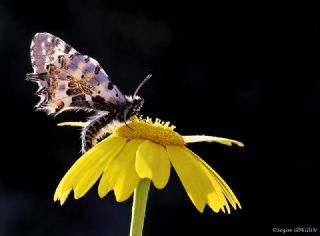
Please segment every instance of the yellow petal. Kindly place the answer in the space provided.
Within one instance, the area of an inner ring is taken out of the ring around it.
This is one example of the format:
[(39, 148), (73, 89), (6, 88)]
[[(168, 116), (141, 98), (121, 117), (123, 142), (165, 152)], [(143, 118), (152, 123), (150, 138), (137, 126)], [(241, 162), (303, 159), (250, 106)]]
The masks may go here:
[(81, 174), (81, 179), (76, 183), (74, 187), (75, 199), (82, 197), (94, 184), (102, 174), (104, 170), (109, 164), (117, 155), (122, 149), (126, 143), (126, 139), (119, 136), (113, 136), (102, 146), (97, 146), (97, 148), (100, 148), (100, 152), (95, 154), (95, 157), (90, 157), (96, 161), (91, 163), (91, 165), (87, 165), (85, 170)]
[(233, 144), (235, 144), (241, 147), (245, 146), (244, 145), (242, 142), (235, 140), (220, 137), (201, 135), (185, 135), (187, 136), (183, 136), (185, 142), (187, 143), (204, 142), (217, 142), (226, 145), (230, 146)]
[[(65, 198), (65, 200), (70, 192), (69, 190), (75, 187), (77, 183), (79, 183), (85, 173), (87, 173), (87, 168), (91, 168), (105, 155), (109, 148), (115, 145), (120, 144), (124, 145), (126, 139), (115, 135), (111, 135), (96, 145), (90, 150), (78, 159), (65, 175), (60, 182), (55, 192), (54, 197), (54, 201), (59, 200), (57, 199), (63, 200), (61, 199)], [(78, 193), (76, 197), (79, 197)], [(100, 175), (103, 172), (101, 171)]]
[(174, 146), (169, 144), (166, 148), (169, 155), (170, 160), (182, 183), (189, 197), (193, 203), (200, 212), (203, 212), (205, 206), (207, 201), (207, 195), (214, 190), (213, 189), (211, 184), (206, 174), (200, 166), (200, 163), (193, 156), (189, 151), (189, 150), (184, 147)]
[(143, 141), (139, 139), (133, 139), (127, 143), (123, 149), (119, 154), (110, 164), (105, 170), (102, 176), (99, 184), (98, 191), (100, 197), (104, 197), (110, 190), (114, 189), (117, 201), (120, 202), (124, 201), (130, 197), (137, 185), (140, 179), (137, 174), (135, 169), (136, 153), (139, 146)]
[(150, 141), (146, 140), (139, 147), (137, 151), (137, 156), (135, 164), (137, 173), (140, 178), (148, 178), (152, 180), (156, 188), (161, 189), (165, 187), (169, 179), (170, 173), (170, 163), (168, 155), (165, 149), (162, 145), (154, 143)]
[(61, 122), (63, 123), (58, 123), (58, 126), (70, 126), (79, 127), (83, 127), (87, 126), (88, 122)]
[(72, 189), (73, 188), (70, 188), (66, 190), (60, 197), (60, 205), (62, 206), (66, 200)]
[(213, 175), (204, 164), (205, 162), (198, 156), (190, 150), (188, 149), (191, 154), (193, 154), (193, 158), (199, 162), (201, 167), (206, 174), (210, 181), (212, 185), (214, 191), (210, 192), (207, 197), (207, 203), (214, 212), (219, 212), (221, 208), (222, 212), (225, 212), (225, 208), (229, 214), (230, 212), (230, 208), (228, 203), (223, 193), (224, 192), (223, 187), (220, 182), (215, 175)]
[[(90, 123), (88, 122), (61, 122), (63, 123), (58, 123), (58, 126), (65, 126), (80, 127), (84, 127), (88, 125)], [(102, 129), (103, 131), (104, 132), (109, 134), (113, 133), (112, 130), (112, 128), (107, 127)]]
[(194, 153), (191, 151), (193, 154), (203, 165), (211, 174), (212, 175), (211, 179), (214, 178), (220, 186), (224, 194), (234, 209), (237, 209), (237, 204), (240, 209), (241, 209), (241, 205), (237, 198), (231, 189), (226, 183), (220, 176), (217, 172), (212, 169), (206, 162)]

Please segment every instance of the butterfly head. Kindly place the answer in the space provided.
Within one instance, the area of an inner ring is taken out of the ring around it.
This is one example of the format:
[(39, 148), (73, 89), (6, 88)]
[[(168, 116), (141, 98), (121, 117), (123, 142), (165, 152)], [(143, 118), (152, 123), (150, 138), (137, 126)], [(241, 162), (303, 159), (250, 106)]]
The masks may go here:
[(126, 111), (124, 112), (125, 114), (125, 119), (134, 115), (138, 115), (144, 103), (144, 99), (137, 95), (137, 94), (140, 89), (152, 76), (151, 74), (148, 74), (145, 78), (139, 85), (132, 96), (126, 96)]
[(134, 114), (137, 114), (139, 112), (142, 107), (144, 103), (144, 99), (136, 95), (136, 96), (133, 97), (132, 102), (132, 109)]
[(132, 97), (132, 107), (134, 114), (138, 114), (144, 103), (144, 99), (138, 96), (137, 94), (138, 92), (141, 88), (152, 76), (153, 75), (149, 73), (144, 79), (138, 86), (134, 93), (134, 95)]
[(133, 95), (135, 96), (126, 96), (126, 101), (127, 101), (126, 105), (127, 113), (129, 117), (134, 115), (138, 115), (144, 103), (144, 99), (137, 95)]

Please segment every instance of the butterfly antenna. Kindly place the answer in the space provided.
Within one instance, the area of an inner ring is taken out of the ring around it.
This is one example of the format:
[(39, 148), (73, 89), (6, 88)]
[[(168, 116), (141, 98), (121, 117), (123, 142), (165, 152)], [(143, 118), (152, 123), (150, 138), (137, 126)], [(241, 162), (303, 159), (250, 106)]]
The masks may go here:
[(133, 97), (135, 97), (136, 96), (138, 92), (141, 88), (152, 76), (152, 74), (147, 74), (147, 75), (144, 79), (138, 86), (134, 93)]

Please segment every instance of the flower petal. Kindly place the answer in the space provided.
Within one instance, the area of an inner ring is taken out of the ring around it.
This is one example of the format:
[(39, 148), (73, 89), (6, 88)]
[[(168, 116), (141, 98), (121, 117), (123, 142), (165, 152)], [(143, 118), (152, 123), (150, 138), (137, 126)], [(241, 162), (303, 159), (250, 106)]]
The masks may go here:
[(70, 188), (66, 190), (60, 197), (60, 205), (62, 206), (66, 200), (72, 189), (73, 188)]
[[(80, 127), (85, 127), (90, 123), (88, 122), (63, 122), (56, 124), (59, 126), (65, 126)], [(102, 131), (109, 134), (113, 133), (112, 130), (112, 128), (106, 127), (101, 129), (104, 130)]]
[(122, 137), (114, 135), (113, 137), (109, 138), (108, 142), (106, 142), (104, 146), (99, 146), (96, 148), (100, 148), (103, 153), (95, 154), (95, 162), (92, 162), (91, 166), (88, 165), (81, 175), (81, 179), (76, 183), (74, 187), (75, 199), (77, 199), (81, 197), (91, 188), (101, 175), (103, 171), (109, 164), (117, 155), (123, 148), (126, 143), (126, 139)]
[(135, 164), (137, 173), (140, 178), (148, 178), (152, 180), (156, 188), (161, 189), (165, 187), (169, 179), (170, 173), (170, 163), (168, 155), (165, 149), (162, 145), (154, 143), (150, 141), (146, 140), (139, 147), (137, 151), (137, 156)]
[(63, 122), (56, 124), (59, 126), (70, 126), (79, 127), (83, 127), (87, 126), (88, 122)]
[(237, 209), (237, 204), (240, 209), (241, 209), (241, 205), (237, 198), (231, 189), (218, 173), (211, 168), (206, 162), (193, 152), (190, 150), (192, 153), (203, 165), (211, 174), (211, 179), (214, 178), (220, 186), (224, 194), (234, 209)]
[(204, 142), (217, 142), (226, 145), (230, 146), (233, 144), (235, 144), (241, 147), (245, 146), (244, 145), (242, 142), (235, 140), (220, 137), (201, 135), (186, 135), (184, 136), (183, 137), (185, 142), (187, 143)]
[(191, 154), (193, 154), (193, 158), (199, 162), (200, 166), (206, 174), (210, 181), (212, 185), (214, 191), (210, 192), (207, 196), (207, 203), (211, 209), (215, 212), (219, 212), (221, 208), (222, 212), (225, 212), (225, 208), (229, 214), (230, 212), (230, 208), (228, 203), (223, 193), (223, 189), (219, 181), (220, 180), (217, 180), (216, 176), (211, 173), (204, 164), (205, 162), (198, 156), (189, 149), (188, 149)]
[(99, 184), (98, 191), (100, 198), (104, 197), (110, 190), (114, 189), (117, 201), (120, 202), (124, 201), (130, 197), (137, 185), (140, 179), (136, 172), (135, 167), (136, 153), (138, 148), (143, 141), (139, 139), (133, 139), (127, 143), (123, 149), (119, 154), (110, 164), (104, 171)]
[(213, 189), (209, 179), (206, 174), (200, 166), (200, 164), (185, 147), (174, 146), (169, 144), (166, 148), (169, 155), (170, 160), (182, 183), (189, 197), (193, 203), (200, 212), (203, 212), (205, 206), (207, 201), (207, 195), (214, 190)]
[[(114, 156), (110, 155), (117, 150), (114, 149), (119, 149), (118, 152), (123, 147), (127, 140), (125, 138), (115, 135), (111, 135), (102, 141), (96, 145), (90, 150), (78, 159), (74, 164), (68, 171), (60, 182), (56, 190), (54, 197), (54, 201), (60, 199), (62, 204), (66, 199), (72, 188), (76, 188), (78, 184), (77, 190), (75, 190), (75, 199), (83, 196), (93, 184), (94, 178), (86, 179), (86, 173), (92, 173), (92, 171), (96, 171), (100, 176), (105, 166)], [(97, 162), (99, 164), (97, 167)]]

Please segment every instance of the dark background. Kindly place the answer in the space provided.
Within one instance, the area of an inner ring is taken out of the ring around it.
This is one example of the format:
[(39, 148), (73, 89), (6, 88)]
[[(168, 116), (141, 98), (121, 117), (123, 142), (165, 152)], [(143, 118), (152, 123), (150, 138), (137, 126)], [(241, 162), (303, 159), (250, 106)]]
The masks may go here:
[(151, 188), (145, 223), (144, 235), (253, 235), (272, 234), (272, 228), (319, 227), (319, 135), (320, 81), (319, 72), (320, 12), (316, 4), (311, 1), (283, 1), (251, 3), (215, 3), (211, 5), (198, 1), (177, 3), (161, 1), (132, 2), (86, 1), (48, 1), (20, 3), (16, 1), (2, 1), (0, 5), (1, 115), (0, 216), (0, 235), (63, 235), (128, 235), (131, 212), (131, 199), (123, 203), (117, 203), (112, 193), (102, 200), (97, 195), (97, 186), (77, 202), (71, 195), (63, 207), (53, 201), (53, 193), (63, 175), (79, 156), (80, 144), (78, 128), (56, 127), (57, 122), (75, 120), (85, 120), (86, 113), (66, 113), (54, 119), (32, 109), (39, 99), (31, 94), (37, 89), (37, 85), (24, 81), (25, 73), (32, 72), (29, 51), (31, 39), (36, 32), (49, 32), (61, 38), (81, 52), (97, 59), (113, 80), (124, 93), (131, 94), (150, 68), (153, 72), (154, 78), (139, 92), (146, 101), (142, 114), (172, 121), (180, 134), (206, 134), (238, 139), (245, 143), (245, 149), (235, 147), (231, 148), (217, 144), (193, 144), (188, 146), (206, 160), (227, 182), (240, 200), (243, 208), (228, 215), (214, 213), (207, 207), (202, 215), (192, 205), (173, 169), (168, 186), (162, 191)]

